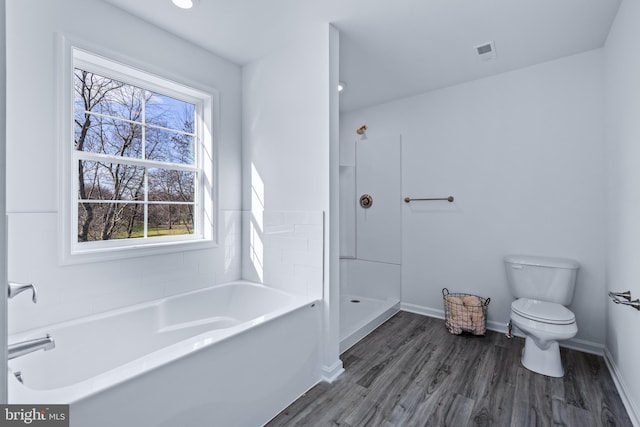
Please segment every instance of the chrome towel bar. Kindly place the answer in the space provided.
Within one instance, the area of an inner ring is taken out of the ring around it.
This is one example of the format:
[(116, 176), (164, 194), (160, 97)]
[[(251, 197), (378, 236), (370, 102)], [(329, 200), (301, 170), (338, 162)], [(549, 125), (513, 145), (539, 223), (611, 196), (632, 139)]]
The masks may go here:
[(413, 198), (405, 197), (404, 200), (405, 203), (408, 203), (412, 201), (446, 201), (451, 202), (455, 201), (453, 196), (449, 196), (445, 198)]
[(631, 299), (631, 293), (630, 291), (620, 292), (615, 292), (611, 291), (610, 290), (609, 295), (612, 298), (616, 298), (620, 297), (625, 299), (628, 301), (632, 300)]
[(620, 292), (616, 292), (610, 291), (608, 294), (614, 303), (624, 305), (630, 306), (640, 311), (640, 299), (631, 300), (631, 295), (630, 291)]

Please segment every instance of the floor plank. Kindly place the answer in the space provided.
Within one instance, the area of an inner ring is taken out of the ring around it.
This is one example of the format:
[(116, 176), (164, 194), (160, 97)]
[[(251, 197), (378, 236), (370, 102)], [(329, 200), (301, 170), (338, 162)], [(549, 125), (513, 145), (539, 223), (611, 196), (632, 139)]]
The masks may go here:
[(501, 334), (489, 331), (485, 337), (449, 334), (441, 320), (401, 311), (341, 356), (346, 372), (332, 384), (319, 384), (293, 403), (269, 423), (267, 427), (290, 426), (320, 427), (329, 426), (353, 427), (440, 426), (632, 426), (602, 357), (561, 348), (561, 355), (566, 372), (565, 378), (552, 378), (533, 373), (520, 365), (520, 357), (524, 339), (507, 339)]

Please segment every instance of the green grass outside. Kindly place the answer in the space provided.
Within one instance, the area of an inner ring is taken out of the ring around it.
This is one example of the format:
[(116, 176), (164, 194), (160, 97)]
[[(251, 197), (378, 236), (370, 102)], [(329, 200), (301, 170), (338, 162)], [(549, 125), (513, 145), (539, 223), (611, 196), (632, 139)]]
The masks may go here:
[[(162, 226), (158, 227), (148, 227), (148, 237), (154, 237), (165, 236), (178, 235), (193, 234), (193, 227), (190, 232), (184, 224), (179, 224), (174, 226), (170, 229)], [(130, 238), (140, 238), (144, 237), (144, 230), (142, 226), (136, 228), (132, 233)], [(112, 239), (125, 239), (128, 237), (126, 231), (123, 231), (113, 235)]]

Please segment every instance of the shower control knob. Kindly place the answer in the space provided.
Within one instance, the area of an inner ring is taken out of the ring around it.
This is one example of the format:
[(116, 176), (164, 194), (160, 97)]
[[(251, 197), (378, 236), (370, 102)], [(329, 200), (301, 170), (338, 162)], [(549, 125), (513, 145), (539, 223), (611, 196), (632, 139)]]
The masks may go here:
[(360, 206), (363, 208), (370, 208), (373, 202), (373, 199), (371, 195), (367, 194), (363, 194), (360, 198)]

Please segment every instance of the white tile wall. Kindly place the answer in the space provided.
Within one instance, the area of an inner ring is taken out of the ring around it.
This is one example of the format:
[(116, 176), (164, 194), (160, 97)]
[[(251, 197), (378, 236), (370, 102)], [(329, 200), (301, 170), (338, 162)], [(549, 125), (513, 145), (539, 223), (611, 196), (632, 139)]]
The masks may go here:
[(219, 246), (214, 248), (75, 265), (60, 265), (58, 257), (58, 222), (56, 213), (9, 213), (8, 248), (9, 281), (36, 283), (39, 300), (35, 305), (25, 292), (8, 301), (9, 334), (159, 298), (215, 284), (239, 279), (241, 275), (241, 211), (222, 211), (220, 217)]
[(290, 292), (321, 297), (323, 280), (323, 245), (324, 221), (322, 212), (292, 212), (258, 211), (259, 218), (255, 218), (256, 213), (243, 212), (244, 241), (243, 274), (244, 279), (256, 281)]

